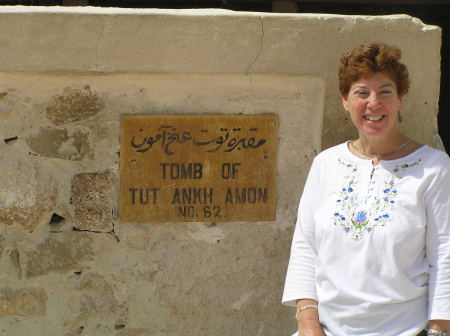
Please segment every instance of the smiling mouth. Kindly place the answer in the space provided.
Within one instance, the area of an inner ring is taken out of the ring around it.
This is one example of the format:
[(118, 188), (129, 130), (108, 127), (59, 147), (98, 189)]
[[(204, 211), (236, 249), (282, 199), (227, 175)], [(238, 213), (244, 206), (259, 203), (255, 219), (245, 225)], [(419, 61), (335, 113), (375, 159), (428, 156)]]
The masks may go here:
[(363, 118), (367, 119), (365, 120), (374, 121), (378, 121), (384, 118), (384, 115), (371, 116), (369, 115), (364, 115)]

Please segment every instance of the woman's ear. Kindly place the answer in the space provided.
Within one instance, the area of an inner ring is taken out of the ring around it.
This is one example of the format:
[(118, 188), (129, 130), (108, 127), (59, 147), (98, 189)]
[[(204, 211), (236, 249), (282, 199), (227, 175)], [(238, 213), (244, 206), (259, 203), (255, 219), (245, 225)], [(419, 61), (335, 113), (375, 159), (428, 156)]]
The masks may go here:
[(347, 97), (342, 95), (341, 94), (341, 99), (343, 106), (344, 110), (348, 112), (348, 104), (347, 100), (348, 96)]

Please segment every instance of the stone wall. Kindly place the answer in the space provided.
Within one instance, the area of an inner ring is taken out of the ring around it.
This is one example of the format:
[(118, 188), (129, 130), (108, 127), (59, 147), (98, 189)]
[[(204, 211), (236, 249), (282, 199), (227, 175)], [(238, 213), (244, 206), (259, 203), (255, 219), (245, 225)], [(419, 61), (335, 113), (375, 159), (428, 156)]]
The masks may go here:
[[(436, 130), (436, 107), (438, 95), (440, 29), (422, 24), (409, 16), (363, 17), (245, 13), (216, 10), (130, 10), (83, 8), (41, 8), (3, 7), (0, 11), (0, 267), (0, 335), (93, 335), (143, 336), (152, 335), (288, 335), (296, 329), (291, 310), (281, 306), (280, 301), (297, 203), (312, 159), (317, 151), (354, 136), (339, 103), (336, 80), (338, 55), (360, 43), (382, 41), (400, 46), (411, 72), (412, 84), (404, 114), (406, 132), (421, 141), (431, 144)], [(276, 113), (279, 119), (278, 138), (277, 220), (272, 222), (126, 223), (119, 220), (119, 198), (120, 116), (124, 114), (187, 114), (245, 114)]]

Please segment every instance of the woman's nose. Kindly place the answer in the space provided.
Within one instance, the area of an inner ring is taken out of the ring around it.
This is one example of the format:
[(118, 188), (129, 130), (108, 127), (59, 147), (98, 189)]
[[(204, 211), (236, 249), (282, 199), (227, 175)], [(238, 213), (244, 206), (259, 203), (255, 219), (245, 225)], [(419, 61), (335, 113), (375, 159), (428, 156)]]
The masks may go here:
[(372, 108), (377, 107), (379, 104), (379, 99), (376, 93), (374, 92), (372, 92), (368, 97), (368, 102), (367, 106)]

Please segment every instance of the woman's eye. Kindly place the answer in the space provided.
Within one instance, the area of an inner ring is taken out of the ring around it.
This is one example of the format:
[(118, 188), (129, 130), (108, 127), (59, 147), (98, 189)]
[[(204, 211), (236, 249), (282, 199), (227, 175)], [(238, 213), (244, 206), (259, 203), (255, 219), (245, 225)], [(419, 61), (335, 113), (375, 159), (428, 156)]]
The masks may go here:
[(355, 94), (359, 96), (363, 96), (368, 95), (368, 92), (366, 91), (361, 90), (357, 90), (356, 92), (355, 90)]
[(384, 95), (388, 94), (392, 94), (392, 91), (390, 90), (384, 90), (380, 92), (382, 93), (380, 94), (386, 94)]

